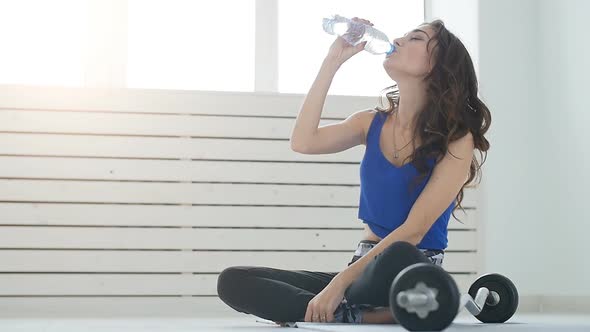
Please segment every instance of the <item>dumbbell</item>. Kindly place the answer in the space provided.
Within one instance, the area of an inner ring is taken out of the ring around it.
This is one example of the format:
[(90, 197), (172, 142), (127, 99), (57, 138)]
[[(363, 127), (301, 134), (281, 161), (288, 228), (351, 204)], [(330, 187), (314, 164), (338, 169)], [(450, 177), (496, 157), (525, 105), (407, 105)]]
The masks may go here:
[(480, 277), (473, 283), (469, 290), (469, 294), (461, 296), (456, 283), (449, 273), (439, 266), (429, 263), (418, 263), (407, 267), (400, 272), (393, 281), (389, 293), (390, 310), (392, 314), (403, 327), (411, 331), (441, 331), (448, 327), (456, 317), (460, 309), (464, 307), (480, 321), (486, 323), (498, 323), (507, 321), (515, 312), (518, 305), (518, 294), (515, 286), (509, 279), (498, 274), (487, 274)]
[(484, 323), (503, 323), (512, 317), (518, 308), (519, 298), (518, 292), (514, 284), (506, 277), (496, 273), (490, 273), (480, 276), (470, 287), (467, 294), (462, 295), (460, 308), (464, 307), (479, 320)]

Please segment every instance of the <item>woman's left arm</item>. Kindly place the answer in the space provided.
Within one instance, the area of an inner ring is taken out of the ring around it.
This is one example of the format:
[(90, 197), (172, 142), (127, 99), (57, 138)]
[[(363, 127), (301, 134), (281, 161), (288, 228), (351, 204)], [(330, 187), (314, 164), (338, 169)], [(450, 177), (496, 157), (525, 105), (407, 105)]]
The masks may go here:
[(449, 144), (449, 150), (441, 161), (437, 163), (427, 184), (412, 207), (404, 223), (384, 238), (366, 254), (337, 275), (334, 279), (334, 283), (345, 289), (359, 276), (368, 262), (390, 245), (397, 241), (405, 241), (417, 245), (442, 213), (446, 210), (456, 197), (468, 178), (474, 150), (473, 134), (469, 133), (463, 137)]

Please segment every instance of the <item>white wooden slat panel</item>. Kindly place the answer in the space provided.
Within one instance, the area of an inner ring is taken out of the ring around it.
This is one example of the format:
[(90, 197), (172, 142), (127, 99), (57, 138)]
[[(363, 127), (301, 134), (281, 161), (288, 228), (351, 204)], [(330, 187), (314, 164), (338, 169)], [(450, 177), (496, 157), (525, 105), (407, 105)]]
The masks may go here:
[[(89, 134), (98, 135), (139, 135), (162, 136), (185, 136), (200, 137), (289, 139), (295, 122), (295, 118), (270, 118), (239, 116), (160, 115), (148, 114), (70, 112), (0, 110), (0, 132), (21, 132)], [(339, 122), (342, 120), (330, 120), (320, 119), (320, 126)]]
[[(281, 94), (109, 89), (47, 88), (4, 86), (0, 93), (0, 223), (0, 273), (0, 313), (64, 313), (68, 316), (107, 314), (111, 316), (124, 313), (178, 315), (193, 315), (199, 310), (236, 313), (215, 296), (218, 273), (227, 266), (250, 265), (322, 271), (339, 271), (345, 268), (362, 236), (363, 223), (357, 219), (359, 192), (358, 168), (366, 147), (360, 146), (336, 154), (306, 155), (291, 151), (288, 138), (305, 96)], [(477, 189), (467, 189), (463, 205), (470, 208), (466, 214), (456, 211), (466, 224), (451, 220), (445, 265), (465, 292), (478, 266)], [(373, 97), (328, 96), (319, 125), (338, 122), (356, 111), (373, 108), (379, 101)]]
[[(360, 186), (285, 185), (263, 184), (178, 183), (118, 182), (68, 181), (33, 180), (0, 180), (0, 201), (21, 202), (62, 202), (117, 203), (170, 204), (210, 204), (255, 205), (297, 205), (320, 206), (358, 206), (360, 191)], [(476, 207), (477, 192), (473, 190), (465, 190), (464, 207)]]
[[(346, 228), (363, 229), (364, 225), (358, 218), (358, 208), (352, 207), (288, 207), (260, 206), (196, 206), (164, 205), (120, 205), (98, 204), (75, 204), (15, 203), (1, 203), (0, 208), (0, 225), (78, 225), (91, 226), (95, 225), (110, 226), (167, 226), (222, 227), (324, 228)], [(456, 210), (455, 215), (461, 220), (462, 224), (451, 215), (448, 228), (452, 230), (457, 229), (475, 229), (477, 225), (477, 210)]]
[[(9, 109), (28, 109), (94, 111), (126, 112), (170, 114), (195, 114), (228, 115), (287, 116), (296, 117), (306, 96), (301, 94), (204, 91), (175, 91), (155, 89), (113, 89), (91, 88), (43, 87), (12, 85), (3, 85), (0, 91), (0, 108)], [(371, 108), (379, 104), (378, 98), (370, 97), (328, 95), (322, 113), (324, 117), (337, 118), (343, 119), (355, 111)]]
[[(336, 272), (344, 270), (354, 255), (355, 244), (351, 243), (349, 252), (300, 252), (236, 251), (154, 251), (68, 250), (0, 250), (0, 272), (4, 273), (11, 272), (74, 272), (78, 273), (89, 272), (115, 273), (119, 272), (136, 273), (180, 273), (184, 272), (205, 273), (219, 273), (229, 266), (247, 265), (252, 266), (264, 266), (282, 269)], [(475, 272), (477, 256), (476, 252), (455, 252), (447, 250), (443, 262), (445, 270), (452, 272)]]
[(304, 183), (360, 185), (359, 164), (325, 163), (248, 162), (232, 161), (212, 161), (115, 159), (68, 158), (0, 156), (0, 173), (2, 178), (47, 179), (117, 180), (136, 181), (175, 181), (253, 183)]
[[(0, 248), (17, 248), (98, 249), (183, 249), (206, 250), (347, 250), (354, 250), (362, 234), (357, 230), (327, 229), (266, 229), (174, 228), (137, 228), (71, 227), (6, 226), (0, 228)], [(476, 231), (460, 231), (449, 231), (448, 238), (448, 250), (477, 250)]]
[(136, 158), (208, 159), (220, 160), (273, 161), (304, 161), (327, 162), (350, 162), (359, 163), (362, 159), (365, 149), (363, 144), (335, 154), (303, 154), (292, 151), (288, 140), (255, 140), (208, 138), (152, 137), (132, 137), (82, 135), (30, 134), (0, 133), (0, 155), (70, 156), (81, 157)]
[(164, 274), (144, 275), (96, 274), (92, 275), (80, 274), (0, 274), (0, 294), (4, 296), (24, 295), (29, 296), (75, 295), (82, 296), (129, 295), (169, 295), (185, 295), (216, 296), (218, 274), (206, 274), (196, 275), (188, 274), (182, 275), (178, 274), (162, 275)]

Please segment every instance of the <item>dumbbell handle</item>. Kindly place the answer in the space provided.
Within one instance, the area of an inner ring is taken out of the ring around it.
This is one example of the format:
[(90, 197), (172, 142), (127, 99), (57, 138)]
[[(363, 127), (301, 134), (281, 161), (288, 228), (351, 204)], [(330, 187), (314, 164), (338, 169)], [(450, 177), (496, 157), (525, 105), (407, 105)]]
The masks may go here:
[(469, 312), (475, 316), (479, 315), (485, 305), (493, 306), (499, 303), (499, 294), (493, 291), (491, 293), (487, 288), (483, 287), (477, 291), (476, 295), (475, 300), (468, 294), (464, 294), (461, 296), (460, 307), (461, 308), (465, 307)]
[(407, 292), (402, 292), (398, 295), (397, 299), (399, 306), (406, 307), (410, 306), (414, 307), (418, 306), (422, 306), (428, 303), (429, 298), (426, 294), (416, 292), (406, 291)]

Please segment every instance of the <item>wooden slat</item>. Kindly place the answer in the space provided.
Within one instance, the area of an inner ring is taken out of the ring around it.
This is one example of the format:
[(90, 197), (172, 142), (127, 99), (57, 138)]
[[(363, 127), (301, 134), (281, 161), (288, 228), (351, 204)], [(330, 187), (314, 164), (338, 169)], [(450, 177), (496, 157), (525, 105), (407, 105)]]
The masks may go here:
[(131, 137), (109, 136), (79, 135), (0, 133), (0, 155), (70, 156), (79, 157), (138, 158), (200, 159), (215, 160), (275, 161), (353, 162), (358, 164), (362, 159), (365, 149), (364, 145), (357, 146), (339, 153), (314, 155), (297, 153), (292, 151), (288, 140), (254, 140), (211, 138), (150, 137)]
[(279, 205), (307, 205), (350, 206), (358, 204), (359, 187), (349, 186), (278, 185), (260, 184), (181, 183), (116, 182), (20, 180), (0, 180), (0, 201), (78, 202), (174, 204), (232, 204), (249, 205), (256, 204)]
[[(359, 168), (359, 163), (350, 164), (330, 163), (304, 163), (217, 161), (181, 160), (105, 159), (77, 158), (38, 157), (14, 156), (0, 156), (0, 173), (4, 179), (14, 178), (19, 179), (70, 179), (124, 181), (181, 181), (204, 182), (259, 183), (334, 184), (360, 185)], [(471, 185), (468, 190), (477, 188)]]
[[(295, 117), (298, 113), (305, 97), (303, 94), (296, 94), (252, 92), (192, 91), (175, 91), (156, 89), (117, 89), (95, 88), (41, 87), (13, 85), (3, 85), (0, 91), (0, 108), (9, 109), (28, 109), (125, 112), (171, 114), (189, 114), (283, 116)], [(324, 117), (337, 118), (344, 118), (356, 111), (373, 107), (379, 105), (379, 98), (373, 97), (345, 96), (328, 95), (322, 113)]]
[[(91, 226), (95, 225), (110, 226), (138, 226), (231, 227), (316, 228), (342, 228), (363, 229), (362, 221), (358, 219), (358, 208), (350, 207), (299, 207), (249, 206), (217, 206), (139, 205), (83, 204), (76, 204), (14, 203), (0, 203), (0, 225), (78, 225)], [(451, 214), (448, 229), (475, 229), (477, 225), (477, 210), (456, 210), (455, 214), (462, 222), (457, 221)]]
[(302, 183), (359, 185), (359, 164), (325, 163), (248, 162), (232, 161), (163, 160), (119, 159), (65, 158), (0, 156), (0, 173), (2, 178), (45, 179), (119, 180), (132, 181), (182, 181), (205, 182), (260, 183)]
[[(65, 111), (61, 112), (48, 111), (6, 110), (0, 110), (0, 132), (51, 133), (91, 134), (96, 135), (133, 135), (210, 137), (229, 138), (248, 138), (289, 139), (295, 122), (295, 118), (291, 118), (239, 116), (217, 116), (150, 114), (105, 113)], [(341, 120), (332, 120), (320, 119), (319, 126), (340, 122)]]
[[(175, 274), (165, 275), (161, 274), (145, 275), (97, 274), (90, 275), (84, 274), (20, 274), (0, 274), (0, 295), (7, 296), (21, 295), (26, 296), (45, 296), (66, 295), (89, 296), (128, 295), (158, 295), (162, 296), (183, 295), (217, 296), (216, 289), (218, 274), (194, 274)], [(463, 275), (458, 275), (457, 279), (462, 279)]]
[[(34, 180), (0, 180), (0, 201), (21, 202), (76, 202), (99, 203), (132, 203), (155, 204), (220, 204), (243, 205), (296, 205), (319, 206), (358, 206), (360, 193), (360, 186), (345, 186), (252, 184), (184, 183), (117, 182), (69, 181)], [(465, 191), (463, 207), (476, 207), (477, 192), (471, 189)]]
[[(206, 250), (342, 250), (347, 251), (355, 249), (362, 235), (358, 230), (325, 229), (249, 229), (193, 228), (141, 228), (65, 227), (13, 226), (3, 226), (0, 230), (0, 248), (21, 248), (92, 249), (183, 249)], [(477, 242), (476, 231), (460, 231), (449, 231), (448, 237), (448, 250), (477, 250)]]
[[(319, 251), (305, 252), (207, 251), (136, 251), (88, 250), (0, 250), (0, 272), (4, 273), (27, 272), (37, 273), (41, 272), (112, 273), (219, 273), (229, 266), (249, 265), (254, 266), (265, 266), (282, 269), (336, 272), (344, 270), (354, 255), (355, 243), (350, 243), (350, 252), (323, 252)], [(455, 252), (447, 250), (443, 262), (446, 271), (476, 273), (477, 257), (477, 252)]]

